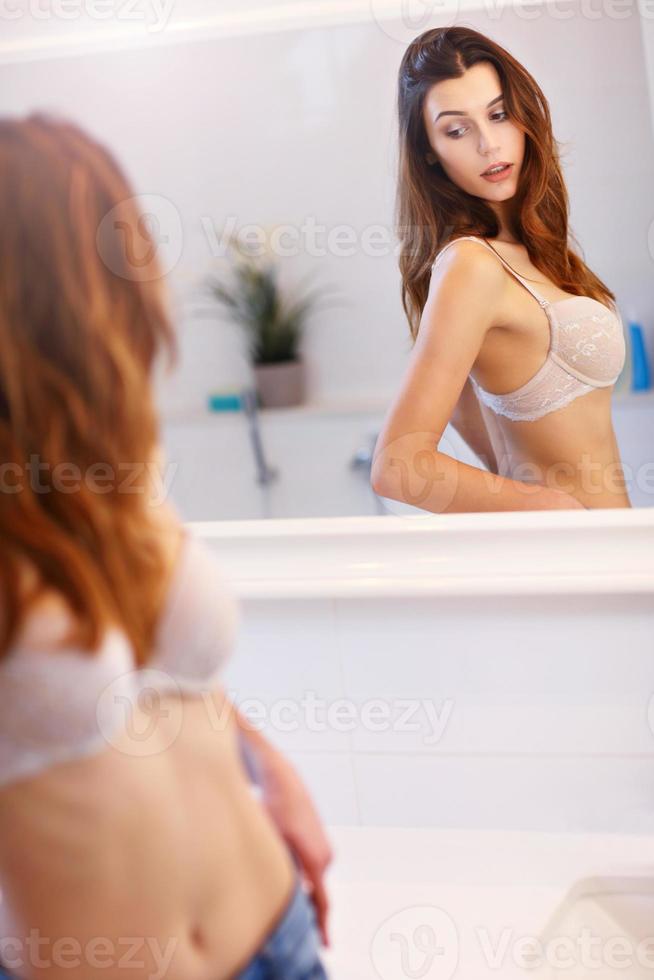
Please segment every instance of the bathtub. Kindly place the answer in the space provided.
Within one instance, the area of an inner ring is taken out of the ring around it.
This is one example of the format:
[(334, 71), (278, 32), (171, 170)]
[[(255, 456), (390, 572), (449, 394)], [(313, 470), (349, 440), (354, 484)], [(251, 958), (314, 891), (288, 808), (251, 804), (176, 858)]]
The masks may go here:
[[(229, 520), (397, 514), (424, 511), (380, 498), (370, 487), (365, 457), (371, 453), (389, 403), (371, 399), (366, 402), (261, 410), (258, 417), (266, 463), (278, 472), (270, 484), (259, 484), (246, 417), (241, 413), (201, 413), (165, 419), (162, 428), (168, 460), (168, 489), (185, 520)], [(614, 396), (613, 420), (633, 507), (654, 506), (654, 393), (634, 393)], [(446, 428), (439, 448), (463, 462), (481, 467), (480, 461), (451, 426)]]

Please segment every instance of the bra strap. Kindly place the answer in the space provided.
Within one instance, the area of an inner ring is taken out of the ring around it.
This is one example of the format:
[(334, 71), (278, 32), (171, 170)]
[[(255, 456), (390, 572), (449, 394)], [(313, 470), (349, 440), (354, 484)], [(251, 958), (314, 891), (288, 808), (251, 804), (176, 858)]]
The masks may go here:
[(543, 308), (549, 305), (549, 301), (540, 295), (523, 277), (519, 275), (493, 247), (483, 238), (476, 236), (466, 235), (454, 239), (446, 245), (439, 252), (432, 266), (432, 269), (440, 257), (446, 249), (457, 241), (464, 240), (468, 240), (477, 241), (496, 255), (507, 269), (519, 280)]

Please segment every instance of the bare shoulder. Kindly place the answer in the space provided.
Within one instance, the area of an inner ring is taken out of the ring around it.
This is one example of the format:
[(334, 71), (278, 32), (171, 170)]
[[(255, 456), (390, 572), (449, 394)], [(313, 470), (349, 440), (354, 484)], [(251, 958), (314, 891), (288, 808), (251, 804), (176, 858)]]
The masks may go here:
[(437, 288), (442, 283), (455, 283), (458, 287), (463, 280), (468, 286), (473, 285), (493, 293), (501, 293), (506, 282), (506, 275), (501, 261), (484, 245), (477, 241), (463, 238), (454, 241), (443, 251), (438, 256), (433, 266), (430, 284)]
[(502, 263), (486, 247), (475, 241), (464, 239), (452, 243), (445, 252), (439, 255), (432, 271), (426, 303), (424, 320), (443, 327), (449, 321), (460, 337), (462, 331), (469, 332), (480, 341), (489, 329), (502, 323), (507, 279)]

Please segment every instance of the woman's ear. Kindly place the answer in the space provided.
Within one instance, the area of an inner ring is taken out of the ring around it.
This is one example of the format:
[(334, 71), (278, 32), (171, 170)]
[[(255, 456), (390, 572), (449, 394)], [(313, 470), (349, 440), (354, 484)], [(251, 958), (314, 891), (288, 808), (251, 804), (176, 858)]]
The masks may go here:
[(430, 151), (431, 152), (427, 152), (426, 156), (426, 160), (428, 164), (432, 165), (436, 163), (437, 159), (435, 155)]

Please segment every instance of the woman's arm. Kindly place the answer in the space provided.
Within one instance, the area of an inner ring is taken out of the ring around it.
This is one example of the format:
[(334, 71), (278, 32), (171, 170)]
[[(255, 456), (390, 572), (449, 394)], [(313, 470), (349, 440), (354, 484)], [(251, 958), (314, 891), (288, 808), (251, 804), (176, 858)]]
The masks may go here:
[(310, 896), (315, 908), (317, 924), (324, 944), (330, 946), (327, 926), (329, 902), (324, 882), (324, 875), (334, 856), (318, 812), (297, 771), (283, 754), (273, 747), (231, 702), (237, 724), (241, 753), (245, 767), (253, 780), (262, 788), (262, 802), (281, 835), (286, 842), (310, 886)]
[(256, 728), (252, 726), (244, 715), (232, 703), (232, 708), (238, 728), (238, 737), (240, 754), (245, 768), (252, 782), (257, 785), (262, 786), (269, 774), (274, 771), (279, 762), (280, 754)]
[(456, 407), (450, 420), (450, 424), (483, 463), (489, 472), (498, 474), (498, 465), (487, 427), (471, 383), (468, 377), (463, 388)]
[(488, 332), (495, 324), (503, 299), (506, 282), (503, 268), (488, 252), (475, 247), (473, 242), (461, 241), (451, 247), (432, 276), (416, 339), (400, 390), (390, 409), (377, 441), (371, 471), (371, 485), (379, 495), (436, 513), (557, 509), (585, 509), (572, 494), (548, 485), (511, 479), (459, 461), (438, 449), (444, 431), (453, 416), (467, 380)]

